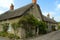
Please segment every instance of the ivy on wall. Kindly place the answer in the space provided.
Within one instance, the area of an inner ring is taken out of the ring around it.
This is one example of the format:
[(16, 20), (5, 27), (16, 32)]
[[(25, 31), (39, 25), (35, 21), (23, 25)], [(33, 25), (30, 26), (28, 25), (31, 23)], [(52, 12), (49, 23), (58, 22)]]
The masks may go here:
[(38, 23), (38, 21), (33, 15), (29, 14), (25, 15), (20, 19), (18, 23), (19, 23), (21, 27), (25, 29), (26, 33), (26, 37), (31, 37), (35, 34), (33, 34), (33, 30), (34, 30)]
[(47, 28), (48, 30), (47, 26), (48, 27), (46, 23), (41, 21), (40, 20), (38, 26), (39, 30), (39, 34), (43, 34), (47, 33)]
[(37, 27), (39, 30), (39, 34), (41, 34), (42, 32), (42, 34), (46, 33), (47, 25), (45, 22), (39, 21), (38, 22), (38, 18), (37, 20), (33, 15), (29, 14), (28, 15), (24, 15), (17, 23), (13, 23), (12, 26), (15, 31), (20, 27), (23, 27), (21, 28), (25, 29), (26, 33), (26, 37), (31, 37), (35, 34), (33, 34), (33, 30), (37, 30), (35, 28)]
[(6, 24), (2, 24), (3, 28), (3, 31), (6, 32), (7, 32), (9, 25), (9, 23), (4, 23)]
[[(37, 27), (39, 31), (39, 34), (44, 33), (46, 33), (47, 25), (45, 22), (39, 21), (38, 22), (38, 18), (37, 20), (33, 15), (29, 14), (26, 14), (28, 15), (25, 15), (21, 18), (20, 19), (18, 22), (12, 23), (12, 28), (14, 29), (15, 35), (16, 35), (18, 31), (18, 27), (19, 29), (20, 27), (24, 29), (25, 29), (26, 35), (26, 37), (31, 37), (35, 35), (34, 33), (33, 35), (33, 30), (36, 30)], [(6, 24), (3, 24), (3, 31), (7, 32), (9, 24), (8, 23), (4, 23)]]

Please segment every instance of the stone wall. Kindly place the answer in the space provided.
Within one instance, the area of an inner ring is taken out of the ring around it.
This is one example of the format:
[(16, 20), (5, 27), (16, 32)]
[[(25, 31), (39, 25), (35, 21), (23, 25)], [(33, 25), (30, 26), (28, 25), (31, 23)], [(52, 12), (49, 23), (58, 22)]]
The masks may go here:
[[(0, 21), (0, 27), (0, 31), (3, 31), (3, 26), (1, 24), (8, 23), (9, 23), (9, 27), (7, 31), (9, 33), (15, 34), (14, 33), (14, 31), (11, 24), (14, 23), (18, 22), (20, 19), (21, 18), (17, 18), (13, 19), (4, 21)], [(19, 38), (25, 37), (25, 30), (21, 28), (19, 28), (17, 35), (21, 37)]]
[(32, 15), (40, 21), (42, 21), (41, 14), (43, 13), (40, 13), (39, 9), (41, 9), (37, 7), (39, 6), (35, 5), (29, 9), (28, 13), (32, 14)]

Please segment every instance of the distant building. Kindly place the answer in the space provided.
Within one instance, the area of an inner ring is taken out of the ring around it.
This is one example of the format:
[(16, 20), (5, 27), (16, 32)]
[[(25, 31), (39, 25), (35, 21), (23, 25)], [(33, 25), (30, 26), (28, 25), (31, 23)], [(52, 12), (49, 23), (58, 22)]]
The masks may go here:
[[(21, 17), (27, 13), (30, 13), (31, 14), (40, 21), (43, 21), (47, 23), (48, 27), (48, 31), (52, 31), (52, 27), (55, 26), (53, 27), (57, 27), (57, 23), (56, 25), (57, 22), (53, 19), (51, 19), (49, 14), (48, 13), (47, 17), (43, 15), (39, 6), (36, 1), (38, 0), (32, 0), (32, 3), (31, 3), (27, 5), (22, 7), (15, 10), (14, 9), (14, 5), (12, 4), (11, 3), (10, 10), (7, 11), (1, 15), (0, 14), (0, 31), (4, 30), (2, 29), (2, 25), (1, 24), (8, 23), (9, 23), (9, 28), (8, 32), (13, 33), (14, 33), (14, 31), (12, 27), (11, 28), (11, 24), (16, 22), (20, 20)], [(20, 28), (19, 27), (19, 31), (18, 29), (19, 33), (17, 35), (21, 37), (21, 38), (24, 37), (25, 33), (24, 29)]]

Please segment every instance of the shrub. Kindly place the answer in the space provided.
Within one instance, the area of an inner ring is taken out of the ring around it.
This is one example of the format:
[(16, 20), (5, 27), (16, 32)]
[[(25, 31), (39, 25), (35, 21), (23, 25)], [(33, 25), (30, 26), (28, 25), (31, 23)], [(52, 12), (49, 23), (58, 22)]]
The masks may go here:
[(0, 32), (0, 36), (5, 37), (7, 37), (8, 33), (6, 32)]
[(16, 35), (12, 34), (10, 34), (7, 36), (11, 39), (14, 39), (12, 38), (16, 39), (20, 39), (20, 37)]
[(6, 32), (7, 32), (9, 25), (9, 23), (4, 23), (6, 24), (2, 24), (3, 28), (3, 31)]
[(60, 26), (58, 26), (58, 29), (60, 29)]
[(0, 36), (5, 37), (7, 37), (11, 39), (16, 38), (16, 39), (20, 39), (20, 37), (16, 35), (5, 32), (0, 32)]
[(26, 34), (26, 38), (34, 36), (33, 35), (33, 34), (31, 30), (29, 31), (27, 31)]
[(39, 34), (43, 34), (47, 33), (47, 24), (44, 22), (40, 21), (38, 26), (39, 30)]

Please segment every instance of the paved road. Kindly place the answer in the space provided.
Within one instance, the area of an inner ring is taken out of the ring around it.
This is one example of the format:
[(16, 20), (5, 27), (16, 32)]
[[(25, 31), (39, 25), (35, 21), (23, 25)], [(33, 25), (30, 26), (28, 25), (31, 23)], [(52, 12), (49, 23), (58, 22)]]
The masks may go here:
[[(25, 39), (28, 40), (60, 40), (60, 30), (58, 31), (52, 32), (45, 35), (34, 38), (30, 39)], [(0, 40), (10, 40), (8, 38), (0, 37)]]
[[(36, 37), (37, 38), (29, 39), (29, 40), (60, 40), (60, 30), (59, 31), (52, 32), (47, 34), (39, 37)], [(28, 40), (28, 39), (27, 40)]]
[(0, 40), (9, 40), (9, 39), (4, 37), (0, 37)]

